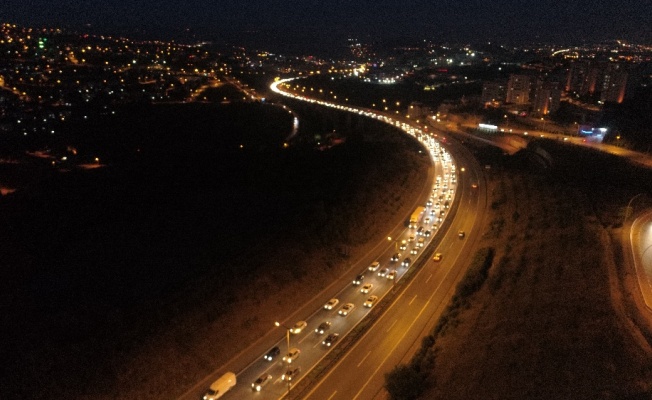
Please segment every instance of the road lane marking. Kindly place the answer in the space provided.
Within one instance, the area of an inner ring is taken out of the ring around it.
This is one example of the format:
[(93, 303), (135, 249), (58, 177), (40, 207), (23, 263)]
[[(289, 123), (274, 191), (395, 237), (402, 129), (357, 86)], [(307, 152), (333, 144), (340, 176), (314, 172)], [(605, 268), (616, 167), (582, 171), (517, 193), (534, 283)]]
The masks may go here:
[(309, 336), (310, 335), (305, 335), (303, 339), (302, 337), (302, 339), (297, 342), (300, 343), (301, 343), (306, 340)]
[(370, 350), (362, 359), (357, 365), (357, 367), (360, 367), (368, 356), (372, 353), (371, 352)]
[(395, 320), (386, 331), (387, 332), (389, 332), (393, 326), (397, 323), (398, 320)]
[(378, 372), (383, 366), (386, 361), (392, 354), (408, 333), (412, 327), (420, 317), (422, 313), (426, 310), (430, 302), (430, 298), (424, 305), (420, 311), (417, 315), (412, 321), (408, 328), (404, 331), (402, 336), (395, 343), (391, 350), (387, 353), (384, 359), (379, 363), (377, 367), (355, 396), (351, 399), (354, 400), (359, 397), (371, 380)]
[(432, 273), (431, 273), (428, 278), (425, 282), (426, 283), (428, 283), (431, 278), (433, 275)]
[(334, 393), (326, 400), (330, 400), (336, 395), (337, 391), (332, 392)]
[(361, 394), (364, 390), (369, 384), (369, 383), (382, 367), (395, 350), (403, 340), (410, 330), (420, 317), (423, 312), (425, 311), (432, 299), (438, 291), (441, 286), (452, 269), (450, 269), (446, 274), (439, 284), (432, 293), (420, 311), (417, 315), (412, 321), (399, 340), (395, 342), (395, 344), (390, 351), (388, 351), (385, 357), (378, 365), (378, 366), (370, 376), (358, 392), (351, 400), (356, 400)]
[(417, 297), (417, 295), (415, 295), (413, 299), (408, 303), (408, 305), (412, 305), (412, 304)]

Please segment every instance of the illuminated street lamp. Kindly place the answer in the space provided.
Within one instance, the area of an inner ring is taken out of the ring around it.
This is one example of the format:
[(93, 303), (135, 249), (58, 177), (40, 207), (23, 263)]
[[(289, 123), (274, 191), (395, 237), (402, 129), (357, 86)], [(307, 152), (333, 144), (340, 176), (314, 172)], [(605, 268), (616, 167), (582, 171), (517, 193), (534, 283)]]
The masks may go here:
[[(280, 327), (286, 328), (287, 353), (288, 355), (290, 352), (290, 334), (291, 328), (288, 327), (284, 325), (277, 321), (276, 320), (275, 325), (275, 326)], [(290, 393), (291, 383), (289, 379), (288, 378), (288, 397)]]
[(387, 238), (389, 242), (393, 241), (395, 245), (395, 250), (398, 251), (398, 240), (394, 239), (393, 238), (388, 236)]

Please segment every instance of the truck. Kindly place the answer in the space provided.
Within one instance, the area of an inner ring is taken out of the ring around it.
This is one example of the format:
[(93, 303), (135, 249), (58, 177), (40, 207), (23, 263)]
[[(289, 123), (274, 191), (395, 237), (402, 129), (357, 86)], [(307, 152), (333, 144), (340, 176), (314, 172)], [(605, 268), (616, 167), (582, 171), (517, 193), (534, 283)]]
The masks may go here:
[(211, 384), (209, 388), (203, 397), (203, 400), (214, 400), (218, 399), (231, 389), (236, 385), (236, 375), (232, 372), (227, 372)]
[(422, 206), (418, 206), (412, 214), (410, 218), (409, 224), (409, 228), (413, 229), (417, 227), (420, 220), (426, 208)]

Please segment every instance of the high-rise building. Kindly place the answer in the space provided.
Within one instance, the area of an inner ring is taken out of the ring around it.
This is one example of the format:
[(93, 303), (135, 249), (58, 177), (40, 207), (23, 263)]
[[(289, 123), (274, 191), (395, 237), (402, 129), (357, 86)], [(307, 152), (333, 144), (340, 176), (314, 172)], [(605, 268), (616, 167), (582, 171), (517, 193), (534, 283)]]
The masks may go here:
[(602, 102), (622, 102), (624, 98), (628, 79), (628, 73), (623, 65), (616, 63), (579, 61), (574, 63), (570, 66), (565, 88), (566, 92), (575, 92), (583, 96), (588, 95), (588, 96), (599, 95)]
[(532, 113), (539, 116), (544, 116), (553, 113), (559, 109), (561, 97), (561, 92), (558, 82), (547, 82), (542, 80), (538, 80), (535, 84)]
[(481, 101), (483, 104), (492, 103), (501, 103), (505, 102), (507, 89), (507, 85), (503, 82), (486, 82), (483, 84), (483, 88), (481, 97)]
[(566, 83), (564, 89), (567, 92), (574, 92), (578, 93), (581, 91), (584, 82), (589, 71), (590, 65), (589, 61), (576, 61), (571, 64), (568, 71)]
[(530, 77), (526, 75), (520, 75), (514, 74), (510, 76), (507, 87), (506, 101), (507, 103), (522, 104), (526, 104), (529, 102), (530, 86)]
[(607, 67), (603, 77), (601, 88), (601, 96), (600, 98), (602, 102), (613, 102), (620, 103), (624, 100), (628, 77), (628, 75), (623, 66), (619, 64), (611, 63)]

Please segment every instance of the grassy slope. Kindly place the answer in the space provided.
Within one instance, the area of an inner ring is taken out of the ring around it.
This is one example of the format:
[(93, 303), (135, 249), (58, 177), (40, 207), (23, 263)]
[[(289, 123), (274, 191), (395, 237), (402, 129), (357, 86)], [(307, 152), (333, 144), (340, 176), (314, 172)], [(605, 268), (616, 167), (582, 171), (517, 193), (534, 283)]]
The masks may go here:
[(594, 213), (593, 205), (601, 195), (590, 198), (587, 192), (539, 175), (515, 169), (494, 174), (493, 179), (495, 213), (482, 245), (496, 248), (496, 255), (486, 283), (480, 291), (470, 298), (469, 307), (450, 323), (435, 343), (436, 362), (429, 380), (435, 384), (421, 398), (473, 399), (478, 398), (515, 399), (601, 399), (622, 398), (652, 391), (652, 355), (635, 340), (614, 310), (611, 301), (608, 272), (614, 261), (605, 256), (610, 245), (607, 233)]

